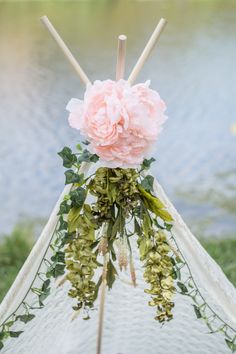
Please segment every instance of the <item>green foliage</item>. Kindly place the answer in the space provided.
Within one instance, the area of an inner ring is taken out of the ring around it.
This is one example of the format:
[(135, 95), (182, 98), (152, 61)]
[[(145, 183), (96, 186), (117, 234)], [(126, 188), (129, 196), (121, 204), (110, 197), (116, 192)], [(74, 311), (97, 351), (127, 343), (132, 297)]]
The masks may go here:
[(83, 184), (84, 179), (84, 175), (82, 174), (78, 174), (74, 172), (74, 171), (70, 169), (65, 172), (65, 178), (66, 176), (65, 183), (66, 184), (76, 183), (79, 184)]
[(70, 193), (71, 207), (82, 208), (82, 207), (84, 203), (86, 198), (87, 192), (84, 188), (80, 187), (76, 187), (78, 188), (72, 190)]
[(10, 337), (15, 338), (19, 337), (23, 332), (24, 331), (10, 331), (9, 333)]
[(100, 213), (102, 217), (108, 220), (112, 219), (112, 211), (115, 206), (122, 209), (124, 214), (128, 215), (136, 206), (138, 201), (137, 198), (138, 193), (137, 184), (138, 173), (133, 169), (122, 169), (118, 168), (114, 169), (106, 168), (99, 168), (96, 172), (94, 177), (88, 185), (89, 192), (97, 198), (96, 206), (96, 210)]
[(78, 161), (79, 163), (84, 162), (91, 162), (96, 163), (99, 159), (99, 158), (96, 154), (92, 154), (86, 149), (84, 150), (83, 150), (81, 154), (78, 158)]
[[(73, 183), (72, 191), (62, 203), (59, 212), (61, 216), (60, 227), (64, 229), (64, 223), (66, 219), (68, 224), (66, 231), (69, 235), (67, 245), (65, 249), (65, 258), (67, 274), (67, 279), (72, 283), (69, 295), (77, 300), (77, 304), (73, 308), (77, 310), (84, 309), (87, 314), (89, 309), (93, 307), (102, 279), (106, 273), (106, 282), (109, 289), (113, 286), (117, 275), (117, 271), (114, 262), (118, 261), (120, 270), (128, 268), (128, 258), (130, 258), (130, 268), (132, 283), (136, 284), (135, 268), (132, 261), (129, 237), (136, 233), (140, 236), (139, 243), (141, 258), (144, 262), (146, 268), (144, 276), (151, 288), (145, 290), (152, 295), (152, 307), (154, 302), (157, 309), (156, 319), (163, 322), (172, 318), (171, 310), (173, 306), (171, 299), (175, 289), (173, 283), (174, 266), (168, 255), (170, 249), (166, 240), (166, 236), (158, 228), (170, 230), (172, 218), (165, 208), (164, 204), (159, 199), (152, 195), (154, 178), (150, 175), (142, 177), (136, 169), (106, 168), (102, 167), (97, 169), (94, 175), (85, 179), (80, 178), (79, 170), (66, 170), (66, 183)], [(100, 253), (108, 259), (104, 266), (102, 274), (97, 283), (93, 279), (97, 267), (101, 266), (97, 258)], [(80, 154), (76, 161), (97, 162), (97, 157), (79, 147)], [(126, 225), (127, 219), (134, 219), (134, 230), (128, 232)], [(89, 206), (86, 202), (87, 193), (95, 197), (94, 202)], [(153, 159), (144, 161), (144, 167), (148, 168), (153, 161)], [(156, 251), (160, 258), (153, 260), (152, 256)], [(159, 226), (156, 216), (162, 220), (162, 226)], [(163, 259), (162, 265), (154, 263)], [(116, 250), (115, 241), (117, 241), (118, 249)], [(149, 278), (150, 272), (154, 274)], [(152, 247), (148, 248), (150, 242)]]
[(29, 223), (29, 224), (24, 223), (16, 226), (12, 233), (12, 234), (4, 236), (0, 241), (0, 297), (0, 301), (1, 301), (14, 280), (16, 276), (28, 255), (29, 254), (34, 242), (33, 236), (34, 230), (33, 224)]
[(202, 315), (200, 310), (198, 306), (194, 304), (193, 305), (196, 316), (198, 319), (203, 317), (202, 316)]
[(185, 295), (186, 294), (188, 293), (188, 288), (185, 286), (186, 285), (180, 282), (177, 282), (177, 286), (178, 286), (181, 292), (181, 294)]
[(71, 168), (77, 161), (77, 158), (75, 154), (73, 154), (71, 149), (67, 147), (64, 147), (58, 154), (63, 160), (63, 166), (67, 168)]
[(68, 229), (69, 233), (71, 233), (75, 232), (77, 227), (79, 226), (80, 214), (80, 208), (76, 208), (74, 207), (70, 209), (68, 216)]
[[(52, 278), (50, 277), (56, 278), (64, 274), (65, 272), (65, 264), (64, 260), (61, 262), (60, 262), (57, 260), (53, 260), (53, 256), (52, 259), (53, 263), (48, 267), (47, 272), (46, 274), (47, 278)], [(43, 288), (41, 291), (44, 295), (49, 295), (48, 289), (44, 290)], [(42, 301), (47, 297), (42, 296), (41, 297), (39, 300), (41, 307), (42, 305)], [(45, 297), (44, 298), (44, 299), (41, 298)], [(41, 293), (40, 294), (41, 296)]]
[(27, 323), (36, 317), (35, 316), (34, 314), (31, 314), (27, 313), (29, 314), (21, 315), (17, 316), (16, 319), (21, 321), (26, 324)]
[[(79, 143), (77, 146), (77, 151), (78, 149), (79, 153), (74, 154), (70, 148), (69, 147), (65, 147), (57, 154), (62, 158), (63, 162), (63, 166), (67, 168), (69, 168), (74, 167), (79, 168), (82, 162), (97, 162), (99, 158), (96, 154), (91, 154), (87, 149), (83, 149)], [(67, 180), (70, 177), (66, 176)], [(72, 183), (74, 182), (70, 182), (68, 183)]]
[(221, 267), (224, 272), (230, 281), (236, 286), (236, 256), (235, 258), (236, 252), (236, 237), (232, 238), (231, 236), (231, 238), (227, 238), (219, 240), (215, 239), (202, 239), (201, 242), (204, 247), (212, 257)]
[(167, 222), (169, 222), (173, 221), (172, 217), (169, 213), (165, 208), (164, 204), (161, 202), (159, 198), (155, 197), (149, 192), (148, 192), (140, 185), (138, 185), (138, 189), (140, 193), (141, 197), (142, 200), (147, 209), (148, 209), (163, 220)]
[(225, 340), (225, 341), (227, 345), (232, 352), (233, 353), (235, 353), (236, 351), (236, 343), (233, 341), (226, 339)]
[(140, 235), (138, 242), (141, 261), (144, 263), (144, 278), (148, 285), (150, 286), (149, 289), (145, 289), (145, 292), (151, 295), (151, 301), (149, 301), (149, 306), (156, 307), (157, 313), (155, 319), (162, 323), (163, 322), (171, 320), (173, 318), (172, 309), (174, 307), (173, 296), (175, 292), (174, 279), (173, 275), (174, 273), (174, 265), (170, 256), (170, 247), (167, 241), (165, 232), (161, 230), (157, 231), (153, 228), (151, 222), (147, 226), (147, 230), (145, 233), (145, 237)]
[(150, 175), (148, 175), (142, 180), (141, 185), (146, 191), (150, 192), (154, 191), (153, 190), (154, 177)]
[(113, 284), (115, 281), (117, 273), (116, 269), (113, 264), (111, 260), (112, 259), (110, 259), (107, 265), (107, 272), (106, 276), (107, 284), (108, 288), (111, 289), (113, 285)]
[(150, 169), (151, 165), (155, 160), (156, 162), (155, 158), (151, 157), (153, 158), (148, 159), (144, 159), (142, 164), (141, 165), (141, 170), (146, 170)]
[[(92, 245), (95, 241), (95, 235), (94, 230), (96, 227), (96, 223), (92, 224), (92, 220), (87, 220), (84, 214), (77, 215), (78, 221), (76, 233), (78, 233), (78, 237), (74, 237), (68, 244), (65, 250), (65, 258), (67, 273), (67, 278), (71, 283), (71, 288), (68, 295), (77, 300), (77, 305), (73, 307), (76, 311), (82, 308), (87, 309), (92, 308), (97, 295), (96, 283), (92, 280), (96, 269), (98, 267), (97, 256), (93, 251)], [(91, 230), (87, 230), (89, 226)]]

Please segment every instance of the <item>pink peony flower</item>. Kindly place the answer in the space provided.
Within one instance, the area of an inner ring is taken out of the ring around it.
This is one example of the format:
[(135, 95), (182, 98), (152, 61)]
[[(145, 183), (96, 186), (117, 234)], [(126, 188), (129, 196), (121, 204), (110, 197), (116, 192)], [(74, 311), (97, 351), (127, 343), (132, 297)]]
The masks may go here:
[(147, 155), (162, 129), (162, 125), (167, 118), (164, 114), (166, 107), (164, 103), (157, 92), (149, 88), (149, 82), (132, 86), (125, 80), (120, 80), (116, 82), (111, 80), (95, 81), (93, 85), (88, 84), (84, 97), (84, 101), (73, 99), (67, 104), (67, 109), (70, 113), (69, 118), (69, 122), (70, 126), (80, 131), (90, 142), (90, 150), (101, 158), (106, 166), (111, 167), (134, 167), (139, 165)]

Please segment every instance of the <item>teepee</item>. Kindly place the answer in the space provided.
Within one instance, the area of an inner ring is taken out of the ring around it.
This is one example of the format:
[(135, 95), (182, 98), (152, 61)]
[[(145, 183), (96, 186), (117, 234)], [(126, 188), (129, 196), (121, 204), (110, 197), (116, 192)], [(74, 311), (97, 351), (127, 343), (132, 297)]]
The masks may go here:
[[(57, 247), (60, 217), (60, 205), (73, 187), (71, 183), (65, 187), (32, 251), (0, 306), (0, 352), (8, 354), (108, 354), (172, 354), (176, 353), (189, 354), (225, 354), (236, 351), (236, 290), (223, 273), (221, 269), (202, 247), (186, 225), (166, 195), (159, 183), (154, 177), (153, 195), (162, 201), (173, 219), (169, 244), (174, 254), (181, 259), (181, 279), (178, 283), (178, 290), (174, 299), (173, 320), (162, 325), (153, 320), (152, 308), (146, 306), (147, 297), (144, 291), (146, 285), (142, 273), (142, 265), (137, 249), (133, 252), (133, 259), (136, 269), (136, 287), (132, 286), (127, 272), (120, 273), (111, 291), (106, 292), (103, 285), (94, 309), (90, 315), (90, 319), (86, 321), (72, 310), (73, 300), (67, 296), (70, 286), (61, 273), (60, 263), (53, 269), (51, 260)], [(91, 82), (47, 18), (43, 16), (42, 21), (75, 69), (84, 84)], [(136, 64), (128, 80), (133, 83), (153, 48), (165, 25), (166, 21), (162, 19), (157, 26)], [(125, 61), (125, 36), (119, 36), (116, 80), (123, 78)], [(83, 162), (80, 172), (86, 177), (93, 168), (91, 162)], [(56, 278), (50, 282), (44, 276), (51, 268)]]

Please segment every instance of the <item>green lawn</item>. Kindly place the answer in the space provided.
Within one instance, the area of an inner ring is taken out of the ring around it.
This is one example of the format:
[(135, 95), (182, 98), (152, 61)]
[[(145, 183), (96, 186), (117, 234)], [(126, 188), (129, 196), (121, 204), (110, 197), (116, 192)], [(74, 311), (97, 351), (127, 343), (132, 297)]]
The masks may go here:
[[(34, 243), (34, 228), (32, 223), (27, 224), (20, 224), (16, 226), (11, 235), (4, 236), (0, 242), (0, 301), (2, 300), (29, 253)], [(224, 240), (202, 240), (201, 242), (209, 253), (216, 261), (220, 265), (227, 276), (236, 287), (236, 238), (229, 238)]]
[(19, 224), (13, 231), (11, 235), (7, 235), (2, 238), (0, 242), (0, 302), (9, 288), (12, 283), (30, 251), (33, 245), (33, 228), (31, 224)]
[(201, 242), (202, 244), (208, 252), (216, 261), (221, 267), (226, 275), (232, 283), (236, 286), (236, 237), (232, 238), (228, 238), (224, 240), (202, 240)]

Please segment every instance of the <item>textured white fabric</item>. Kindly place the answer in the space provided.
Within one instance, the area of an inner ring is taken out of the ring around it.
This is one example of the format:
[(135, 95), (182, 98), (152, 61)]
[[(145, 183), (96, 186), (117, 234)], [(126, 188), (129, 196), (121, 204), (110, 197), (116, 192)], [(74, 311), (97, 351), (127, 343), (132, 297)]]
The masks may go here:
[(191, 232), (167, 197), (159, 183), (155, 179), (154, 186), (155, 194), (162, 200), (170, 213), (174, 217), (173, 232), (175, 239), (189, 266), (199, 286), (201, 287), (205, 297), (209, 303), (220, 307), (222, 311), (222, 315), (226, 316), (234, 328), (236, 328), (236, 289), (226, 277), (219, 266), (216, 263), (208, 254)]
[(0, 324), (11, 314), (15, 311), (24, 298), (26, 293), (28, 290), (34, 277), (37, 272), (42, 259), (48, 247), (55, 229), (57, 221), (57, 212), (58, 212), (60, 203), (63, 199), (64, 195), (68, 193), (69, 189), (69, 186), (66, 186), (63, 191), (52, 213), (50, 218), (43, 231), (38, 241), (33, 248), (30, 254), (17, 276), (11, 288), (5, 297), (1, 304), (0, 309)]
[[(16, 310), (21, 303), (25, 296), (37, 272), (41, 262), (49, 246), (59, 218), (57, 214), (59, 210), (61, 202), (62, 202), (65, 195), (68, 194), (71, 188), (71, 185), (67, 185), (64, 189), (59, 198), (51, 214), (49, 219), (42, 232), (38, 240), (34, 246), (30, 254), (22, 267), (15, 280), (2, 302), (0, 306), (0, 324), (5, 321), (6, 318)], [(86, 174), (90, 168), (90, 164), (86, 163), (81, 166), (81, 172)]]
[[(105, 322), (102, 354), (168, 354), (174, 354), (178, 353), (185, 354), (226, 354), (230, 352), (227, 348), (221, 335), (208, 335), (206, 325), (196, 318), (193, 309), (187, 297), (176, 295), (175, 299), (174, 320), (162, 327), (153, 319), (154, 309), (147, 306), (148, 297), (143, 291), (145, 285), (142, 278), (140, 267), (138, 273), (138, 287), (134, 288), (119, 280), (112, 290), (108, 294), (106, 301)], [(85, 321), (80, 317), (71, 322), (72, 311), (71, 307), (73, 302), (67, 295), (69, 284), (65, 283), (63, 287), (56, 288), (54, 284), (52, 293), (46, 302), (46, 307), (39, 311), (35, 311), (37, 317), (25, 327), (25, 332), (17, 339), (13, 339), (7, 342), (3, 353), (10, 354), (96, 354), (97, 317), (97, 311), (93, 313), (91, 320)]]
[[(220, 334), (208, 335), (208, 329), (201, 320), (197, 320), (189, 298), (178, 294), (175, 297), (174, 319), (162, 327), (153, 319), (155, 310), (147, 305), (148, 297), (144, 292), (145, 284), (142, 278), (142, 269), (136, 253), (135, 260), (137, 271), (138, 287), (134, 288), (127, 283), (128, 275), (121, 275), (121, 279), (125, 277), (127, 281), (118, 280), (112, 290), (107, 294), (106, 305), (102, 354), (174, 354), (178, 353), (185, 354), (224, 354), (231, 353), (224, 341), (224, 337)], [(36, 318), (25, 326), (21, 323), (16, 325), (14, 329), (19, 330), (24, 327), (25, 332), (18, 339), (10, 339), (6, 343), (3, 353), (12, 354), (96, 354), (97, 316), (97, 311), (92, 312), (91, 320), (85, 321), (80, 317), (71, 322), (73, 300), (66, 295), (70, 284), (66, 283), (59, 288), (54, 281), (51, 294), (46, 301), (45, 309), (35, 311)], [(235, 324), (236, 291), (220, 269), (194, 237), (168, 199), (159, 184), (155, 181), (155, 190), (157, 195), (167, 206), (175, 220), (173, 229), (174, 235), (180, 249), (187, 261), (198, 285), (201, 289), (209, 302), (225, 319), (230, 320), (230, 324)]]

